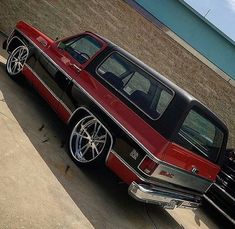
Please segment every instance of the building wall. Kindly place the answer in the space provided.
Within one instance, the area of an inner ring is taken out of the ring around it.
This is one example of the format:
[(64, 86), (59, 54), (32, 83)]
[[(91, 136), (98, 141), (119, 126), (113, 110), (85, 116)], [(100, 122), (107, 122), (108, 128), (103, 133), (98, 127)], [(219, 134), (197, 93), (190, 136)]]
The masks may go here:
[(58, 1), (54, 0), (39, 0), (35, 1), (27, 0), (9, 0), (7, 1), (0, 1), (0, 13), (1, 17), (0, 24), (0, 30), (6, 33), (10, 32), (18, 20), (24, 20), (39, 28), (43, 32), (54, 38), (78, 33), (87, 30), (93, 31), (106, 37), (127, 50), (168, 78), (192, 94), (203, 102), (213, 110), (226, 123), (230, 130), (230, 134), (229, 145), (235, 147), (235, 125), (234, 121), (235, 113), (235, 91), (233, 87), (214, 72), (166, 34), (147, 20), (122, 0), (85, 0), (62, 0)]
[(235, 57), (235, 45), (229, 41), (188, 8), (178, 0), (169, 0), (165, 1), (161, 0), (135, 0), (135, 1), (168, 27), (189, 44), (213, 63), (221, 69), (232, 78), (235, 80), (235, 64), (233, 64)]

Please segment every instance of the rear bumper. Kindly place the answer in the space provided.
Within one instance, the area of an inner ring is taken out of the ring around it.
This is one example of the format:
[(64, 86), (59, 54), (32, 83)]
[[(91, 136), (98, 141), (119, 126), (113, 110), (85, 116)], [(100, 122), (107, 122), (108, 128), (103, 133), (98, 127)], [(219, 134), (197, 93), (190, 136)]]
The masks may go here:
[(175, 191), (169, 190), (164, 188), (153, 186), (142, 184), (137, 184), (136, 182), (132, 182), (130, 186), (129, 187), (129, 194), (134, 198), (138, 200), (143, 202), (156, 204), (160, 205), (165, 208), (169, 209), (173, 209), (177, 207), (182, 208), (190, 208), (194, 209), (201, 205), (201, 199), (200, 197), (182, 193)]

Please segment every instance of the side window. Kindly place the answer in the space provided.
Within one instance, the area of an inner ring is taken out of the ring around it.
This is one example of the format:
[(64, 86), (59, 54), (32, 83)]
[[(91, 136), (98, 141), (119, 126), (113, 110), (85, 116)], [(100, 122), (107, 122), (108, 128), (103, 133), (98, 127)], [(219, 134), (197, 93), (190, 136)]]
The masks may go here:
[(157, 119), (161, 116), (168, 106), (173, 97), (173, 92), (160, 83), (159, 81), (150, 74), (135, 63), (129, 60), (125, 57), (117, 52), (113, 52), (97, 69), (97, 73), (117, 91), (143, 112), (153, 119)]
[(125, 85), (123, 89), (126, 93), (130, 95), (137, 90), (142, 92), (146, 94), (149, 92), (150, 86), (150, 81), (142, 75), (137, 72), (134, 73), (128, 77), (126, 79)]
[(69, 40), (63, 42), (64, 46), (64, 49), (75, 59), (80, 63), (82, 64), (84, 63), (97, 53), (101, 48), (102, 46), (96, 39), (88, 35), (87, 35), (76, 38), (73, 38)]
[(126, 69), (125, 65), (120, 57), (117, 53), (115, 53), (103, 63), (98, 70), (99, 73), (102, 74), (109, 72), (118, 77), (120, 77), (123, 73), (127, 72), (127, 67)]
[(212, 161), (216, 161), (219, 152), (222, 145), (223, 139), (224, 136), (222, 131), (213, 123), (210, 121), (209, 117), (204, 116), (200, 114), (196, 111), (195, 110), (191, 110), (188, 114), (179, 132), (179, 137), (183, 138), (182, 139), (183, 146), (185, 146), (196, 153), (197, 153)]
[(161, 90), (160, 95), (159, 101), (156, 107), (156, 109), (158, 113), (162, 113), (170, 102), (172, 98), (171, 94), (165, 90)]

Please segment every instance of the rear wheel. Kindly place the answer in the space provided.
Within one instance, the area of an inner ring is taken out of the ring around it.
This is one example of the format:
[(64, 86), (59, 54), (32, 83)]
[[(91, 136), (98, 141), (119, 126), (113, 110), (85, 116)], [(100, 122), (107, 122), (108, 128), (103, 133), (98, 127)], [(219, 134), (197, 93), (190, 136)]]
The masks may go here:
[(111, 143), (111, 137), (109, 133), (103, 125), (93, 116), (86, 116), (74, 124), (70, 129), (69, 140), (68, 144), (69, 148), (69, 153), (74, 162), (79, 165), (86, 166), (96, 166), (104, 163), (107, 154), (110, 149)]
[(29, 51), (27, 47), (25, 46), (19, 46), (11, 52), (7, 60), (6, 65), (6, 70), (8, 74), (9, 74), (11, 78), (16, 79), (20, 76), (23, 69), (25, 63), (28, 57), (29, 53)]

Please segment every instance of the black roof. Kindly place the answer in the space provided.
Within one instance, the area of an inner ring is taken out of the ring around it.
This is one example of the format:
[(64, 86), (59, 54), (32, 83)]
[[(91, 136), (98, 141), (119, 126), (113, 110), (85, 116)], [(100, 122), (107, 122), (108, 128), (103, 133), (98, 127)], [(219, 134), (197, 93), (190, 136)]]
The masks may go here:
[(119, 52), (135, 63), (140, 67), (151, 75), (169, 88), (173, 90), (175, 94), (175, 96), (179, 102), (180, 103), (184, 104), (184, 106), (188, 106), (190, 107), (195, 105), (205, 112), (211, 119), (211, 121), (216, 122), (218, 126), (219, 125), (221, 129), (225, 134), (226, 135), (228, 135), (228, 130), (226, 126), (217, 115), (213, 112), (205, 105), (189, 93), (180, 87), (152, 68), (122, 48), (116, 44), (105, 38), (97, 34), (93, 33), (93, 34), (97, 36), (103, 40), (108, 44), (109, 48), (115, 51)]

